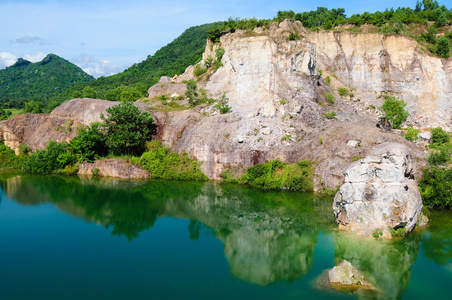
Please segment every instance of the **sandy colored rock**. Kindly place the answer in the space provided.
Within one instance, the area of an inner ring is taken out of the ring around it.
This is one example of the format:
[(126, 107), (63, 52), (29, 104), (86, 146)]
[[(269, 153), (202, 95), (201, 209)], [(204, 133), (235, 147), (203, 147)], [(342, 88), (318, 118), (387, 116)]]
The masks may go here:
[(376, 230), (380, 230), (385, 238), (391, 238), (390, 228), (396, 229), (404, 228), (406, 233), (410, 232), (414, 227), (422, 210), (422, 199), (417, 186), (417, 182), (414, 178), (416, 167), (414, 156), (408, 147), (397, 143), (385, 143), (374, 147), (366, 157), (358, 161), (352, 163), (344, 169), (345, 183), (341, 187), (334, 200), (333, 208), (337, 221), (340, 230), (350, 231), (365, 236), (372, 236)]
[(78, 175), (80, 175), (112, 177), (127, 179), (145, 179), (150, 178), (151, 174), (147, 171), (136, 165), (131, 164), (121, 159), (105, 159), (103, 160), (98, 160), (93, 163), (84, 162), (79, 166), (79, 170)]
[(345, 287), (351, 286), (357, 289), (362, 288), (374, 288), (374, 285), (366, 281), (365, 277), (354, 267), (353, 267), (351, 263), (344, 259), (339, 265), (335, 267), (328, 271), (328, 277), (329, 281), (334, 287), (339, 289)]

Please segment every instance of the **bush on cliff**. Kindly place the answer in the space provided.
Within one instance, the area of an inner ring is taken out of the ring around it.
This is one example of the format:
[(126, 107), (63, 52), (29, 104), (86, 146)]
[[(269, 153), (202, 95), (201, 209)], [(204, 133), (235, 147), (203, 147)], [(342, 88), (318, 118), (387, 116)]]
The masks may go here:
[(252, 186), (263, 189), (279, 190), (308, 191), (313, 191), (313, 186), (314, 166), (312, 162), (307, 160), (292, 164), (282, 162), (278, 159), (262, 164), (256, 164), (255, 166), (249, 167), (244, 175), (239, 178), (235, 178), (229, 170), (222, 174), (220, 174), (224, 182), (240, 183), (250, 184)]
[(147, 143), (147, 151), (142, 155), (138, 162), (142, 168), (150, 172), (152, 177), (153, 178), (183, 180), (192, 180), (203, 181), (208, 180), (208, 177), (201, 171), (199, 163), (193, 159), (189, 157), (187, 153), (180, 155), (175, 152), (171, 152), (169, 148), (162, 145), (160, 141), (156, 140)]
[(106, 137), (102, 131), (102, 124), (98, 122), (94, 122), (89, 126), (83, 126), (77, 129), (78, 136), (70, 141), (70, 145), (72, 150), (76, 155), (79, 162), (87, 161), (92, 162), (97, 159), (103, 156), (107, 155), (108, 151), (106, 144)]
[(385, 100), (386, 99), (381, 108), (384, 112), (384, 117), (385, 115), (386, 120), (390, 121), (392, 127), (396, 129), (400, 129), (401, 124), (406, 121), (410, 113), (403, 108), (407, 105), (403, 100), (399, 100), (394, 97), (385, 96)]

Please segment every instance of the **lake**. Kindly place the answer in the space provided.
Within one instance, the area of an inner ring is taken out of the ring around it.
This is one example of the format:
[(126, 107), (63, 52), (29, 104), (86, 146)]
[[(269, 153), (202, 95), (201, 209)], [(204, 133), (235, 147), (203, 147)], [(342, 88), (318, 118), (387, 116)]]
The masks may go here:
[[(431, 224), (425, 229), (412, 232), (404, 238), (391, 241), (357, 237), (352, 234), (335, 231), (336, 226), (332, 211), (332, 198), (307, 193), (261, 191), (246, 186), (223, 184), (168, 181), (131, 181), (106, 178), (83, 178), (66, 176), (38, 176), (3, 170), (0, 174), (0, 291), (2, 299), (333, 299), (364, 299), (368, 298), (391, 299), (448, 299), (452, 277), (452, 211), (433, 210), (430, 214)], [(348, 260), (379, 288), (377, 292), (348, 294), (327, 289), (321, 285), (321, 277), (327, 269), (333, 267), (344, 259)]]

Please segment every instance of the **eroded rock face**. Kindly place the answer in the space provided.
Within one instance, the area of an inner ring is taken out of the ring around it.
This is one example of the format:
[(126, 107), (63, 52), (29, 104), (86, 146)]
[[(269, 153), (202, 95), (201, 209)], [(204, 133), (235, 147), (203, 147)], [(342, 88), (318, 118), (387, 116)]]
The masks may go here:
[(333, 208), (340, 230), (351, 231), (364, 236), (372, 236), (376, 229), (380, 230), (387, 239), (391, 237), (390, 229), (404, 228), (407, 233), (413, 229), (422, 210), (422, 201), (420, 193), (417, 187), (417, 182), (414, 178), (415, 170), (415, 158), (409, 148), (401, 144), (395, 143), (384, 143), (373, 148), (368, 156), (351, 164), (344, 170), (345, 182), (341, 187), (334, 200)]
[(107, 159), (103, 160), (98, 160), (93, 163), (83, 162), (85, 163), (80, 164), (79, 169), (78, 175), (86, 175), (90, 176), (97, 175), (101, 176), (121, 178), (126, 179), (145, 179), (150, 178), (150, 173), (147, 171), (142, 169), (138, 166), (128, 163), (121, 159)]

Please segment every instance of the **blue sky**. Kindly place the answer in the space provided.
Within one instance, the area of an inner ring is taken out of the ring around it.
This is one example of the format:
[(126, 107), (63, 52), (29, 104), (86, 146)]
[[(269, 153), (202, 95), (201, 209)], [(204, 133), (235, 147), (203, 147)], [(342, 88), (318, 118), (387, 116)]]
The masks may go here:
[[(165, 1), (139, 0), (0, 0), (0, 69), (13, 64), (20, 56), (33, 62), (39, 61), (49, 53), (54, 53), (74, 63), (95, 77), (106, 76), (120, 72), (134, 63), (138, 63), (174, 39), (191, 26), (234, 18), (270, 18), (275, 16), (278, 10), (293, 10), (297, 12), (314, 10), (319, 6), (331, 8), (345, 8), (347, 15), (367, 11), (372, 12), (393, 7), (415, 7), (416, 0), (386, 1), (357, 1), (353, 0), (333, 1), (300, 0), (296, 1), (283, 0), (277, 1), (211, 0), (207, 1), (203, 0), (183, 1), (179, 0)], [(451, 6), (452, 0), (439, 0), (440, 5)]]

